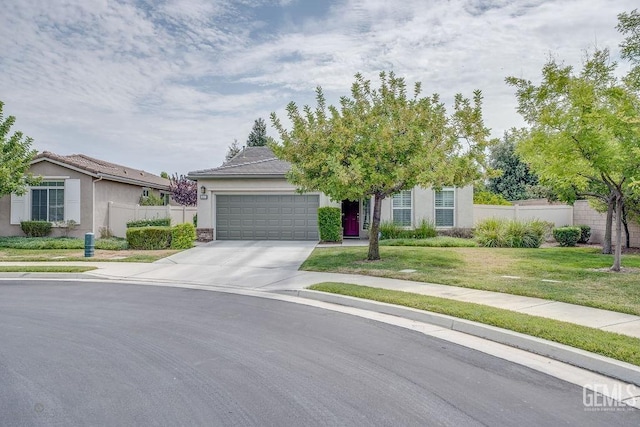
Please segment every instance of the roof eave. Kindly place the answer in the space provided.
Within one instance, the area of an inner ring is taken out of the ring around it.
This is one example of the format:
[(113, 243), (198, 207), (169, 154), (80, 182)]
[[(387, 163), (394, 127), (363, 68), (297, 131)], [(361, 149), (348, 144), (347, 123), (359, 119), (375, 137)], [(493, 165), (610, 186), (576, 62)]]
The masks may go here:
[(286, 179), (286, 174), (230, 174), (222, 175), (206, 174), (190, 174), (186, 177), (192, 180), (205, 179)]

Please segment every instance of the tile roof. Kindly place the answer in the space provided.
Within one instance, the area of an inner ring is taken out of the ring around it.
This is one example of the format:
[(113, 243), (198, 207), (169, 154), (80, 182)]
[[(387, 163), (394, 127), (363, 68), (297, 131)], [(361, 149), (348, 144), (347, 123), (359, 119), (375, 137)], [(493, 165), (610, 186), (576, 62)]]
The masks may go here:
[(101, 177), (108, 180), (124, 182), (133, 182), (159, 189), (169, 189), (169, 180), (142, 170), (135, 169), (93, 158), (82, 154), (60, 155), (46, 151), (35, 155), (32, 163), (36, 163), (47, 159), (65, 165), (75, 168), (97, 177)]
[(284, 177), (291, 167), (290, 163), (277, 158), (271, 149), (267, 147), (246, 147), (234, 157), (220, 166), (215, 168), (189, 172), (188, 176), (192, 178), (218, 178), (231, 177), (235, 178), (240, 177)]

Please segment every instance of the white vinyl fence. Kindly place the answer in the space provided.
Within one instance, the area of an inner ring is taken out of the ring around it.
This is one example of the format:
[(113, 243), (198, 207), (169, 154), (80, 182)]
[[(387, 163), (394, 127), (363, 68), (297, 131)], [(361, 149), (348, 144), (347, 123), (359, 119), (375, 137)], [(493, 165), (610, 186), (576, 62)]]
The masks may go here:
[(573, 207), (568, 205), (521, 205), (515, 204), (511, 206), (487, 205), (481, 205), (473, 204), (474, 214), (474, 224), (488, 218), (502, 218), (512, 220), (539, 220), (551, 222), (557, 227), (566, 226), (570, 226), (574, 224), (573, 215)]
[(188, 222), (193, 223), (193, 219), (197, 212), (197, 207), (173, 206), (143, 206), (131, 204), (126, 204), (114, 202), (109, 202), (108, 207), (108, 226), (114, 236), (121, 237), (126, 237), (126, 223), (130, 221), (145, 219), (171, 218), (171, 224), (174, 225)]

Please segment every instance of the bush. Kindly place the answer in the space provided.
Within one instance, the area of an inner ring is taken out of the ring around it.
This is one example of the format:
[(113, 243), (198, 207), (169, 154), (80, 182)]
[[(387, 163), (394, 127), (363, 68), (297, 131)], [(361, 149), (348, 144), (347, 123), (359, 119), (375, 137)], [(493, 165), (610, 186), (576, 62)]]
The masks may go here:
[(171, 249), (188, 249), (192, 247), (193, 243), (197, 236), (196, 235), (195, 227), (190, 223), (183, 223), (172, 227), (171, 240)]
[(52, 227), (52, 223), (47, 221), (21, 221), (21, 227), (22, 231), (29, 237), (43, 237), (48, 236), (51, 232)]
[(590, 226), (586, 225), (578, 225), (578, 226), (581, 230), (580, 239), (579, 237), (578, 243), (584, 244), (588, 243), (588, 241), (591, 235), (591, 230)]
[(172, 231), (171, 227), (163, 226), (148, 226), (146, 227), (136, 227), (128, 228), (126, 234), (126, 238), (130, 249), (154, 250), (165, 249), (169, 248), (171, 244)]
[(491, 205), (512, 205), (512, 203), (505, 199), (502, 195), (493, 193), (488, 191), (478, 191), (474, 192), (473, 201), (474, 204)]
[(126, 223), (126, 227), (129, 228), (146, 227), (150, 226), (161, 227), (169, 227), (170, 225), (171, 219), (167, 217), (168, 218), (162, 218), (146, 219), (130, 221)]
[(456, 238), (469, 239), (473, 238), (474, 234), (474, 228), (470, 228), (452, 227), (454, 228), (438, 230), (437, 232), (439, 236), (443, 236)]
[(128, 243), (126, 239), (118, 238), (110, 237), (112, 238), (104, 238), (96, 239), (95, 244), (95, 249), (115, 251), (128, 249)]
[(416, 239), (421, 239), (432, 238), (437, 236), (436, 228), (434, 223), (425, 219), (422, 219), (419, 225), (414, 231), (414, 235)]
[(402, 228), (392, 222), (388, 221), (382, 221), (379, 226), (380, 240), (395, 239), (399, 238)]
[(581, 227), (560, 227), (553, 230), (553, 235), (556, 240), (561, 246), (566, 247), (575, 247), (581, 236)]
[(336, 207), (322, 207), (318, 209), (318, 221), (320, 240), (324, 242), (338, 242), (342, 241), (343, 229), (342, 231), (341, 209)]
[(139, 205), (142, 206), (161, 206), (165, 205), (165, 200), (162, 198), (150, 192), (148, 196), (141, 196), (139, 200)]
[(542, 221), (518, 221), (495, 218), (489, 218), (477, 224), (475, 231), (475, 238), (481, 246), (490, 247), (534, 248), (538, 248), (544, 240), (549, 228), (549, 224)]

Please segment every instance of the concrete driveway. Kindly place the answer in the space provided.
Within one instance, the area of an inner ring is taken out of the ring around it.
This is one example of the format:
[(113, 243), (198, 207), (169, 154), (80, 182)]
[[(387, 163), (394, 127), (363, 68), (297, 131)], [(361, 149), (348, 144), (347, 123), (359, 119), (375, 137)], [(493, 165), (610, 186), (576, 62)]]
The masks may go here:
[(297, 270), (318, 243), (314, 241), (214, 241), (176, 254), (156, 262), (186, 265), (215, 266), (225, 268), (266, 268), (292, 270)]
[(111, 263), (87, 274), (103, 278), (168, 282), (183, 284), (198, 284), (203, 285), (260, 289), (298, 289), (318, 281), (315, 276), (320, 273), (307, 273), (297, 270), (313, 250), (318, 242), (312, 241), (214, 241), (179, 253), (150, 264)]

